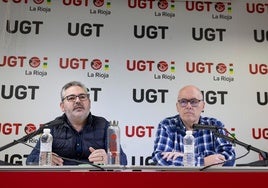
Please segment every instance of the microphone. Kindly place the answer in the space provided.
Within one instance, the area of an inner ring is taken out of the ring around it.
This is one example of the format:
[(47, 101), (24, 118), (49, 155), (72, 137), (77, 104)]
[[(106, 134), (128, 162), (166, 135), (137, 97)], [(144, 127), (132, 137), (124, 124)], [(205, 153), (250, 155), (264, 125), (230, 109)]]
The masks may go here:
[(193, 124), (193, 129), (197, 130), (198, 129), (203, 129), (208, 130), (215, 131), (219, 129), (223, 129), (221, 127), (210, 125), (195, 124)]
[(62, 125), (64, 124), (64, 120), (63, 122), (62, 118), (56, 118), (56, 119), (49, 122), (41, 125), (35, 132), (31, 132), (36, 134), (34, 136), (43, 132), (43, 129), (48, 128), (52, 128), (50, 127)]

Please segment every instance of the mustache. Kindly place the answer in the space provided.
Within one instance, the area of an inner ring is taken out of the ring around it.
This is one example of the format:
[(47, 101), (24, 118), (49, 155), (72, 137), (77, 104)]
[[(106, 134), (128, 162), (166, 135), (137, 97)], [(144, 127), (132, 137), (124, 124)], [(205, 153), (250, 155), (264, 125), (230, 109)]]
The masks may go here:
[(74, 109), (81, 108), (85, 109), (84, 108), (84, 106), (80, 103), (81, 104), (78, 103), (74, 105)]

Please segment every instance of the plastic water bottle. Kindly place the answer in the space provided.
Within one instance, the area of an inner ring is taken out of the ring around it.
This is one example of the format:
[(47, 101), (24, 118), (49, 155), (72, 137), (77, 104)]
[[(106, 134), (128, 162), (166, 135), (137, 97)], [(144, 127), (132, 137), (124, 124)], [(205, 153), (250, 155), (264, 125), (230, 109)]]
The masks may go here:
[(120, 129), (118, 125), (118, 121), (110, 121), (110, 124), (107, 130), (107, 145), (108, 163), (110, 165), (120, 165)]
[(192, 136), (192, 131), (188, 130), (187, 132), (186, 130), (186, 134), (183, 139), (184, 149), (183, 162), (184, 166), (195, 166), (195, 158), (194, 147), (195, 139), (193, 135)]
[(39, 162), (39, 166), (51, 166), (52, 164), (52, 146), (53, 138), (51, 134), (50, 133), (50, 129), (45, 129), (44, 128), (43, 133), (40, 138), (40, 149)]

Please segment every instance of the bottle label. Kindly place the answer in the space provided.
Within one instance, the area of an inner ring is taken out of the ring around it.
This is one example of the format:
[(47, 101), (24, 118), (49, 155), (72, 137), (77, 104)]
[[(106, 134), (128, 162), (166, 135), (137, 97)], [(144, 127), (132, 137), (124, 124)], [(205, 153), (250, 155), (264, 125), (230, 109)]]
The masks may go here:
[(107, 134), (107, 138), (108, 146), (107, 144), (108, 158), (108, 164), (120, 164), (120, 130), (118, 124), (119, 123), (115, 121), (111, 122), (110, 120), (110, 126), (108, 127)]
[(186, 153), (190, 153), (194, 152), (194, 148), (193, 145), (185, 145), (184, 148), (184, 152)]
[(119, 138), (117, 133), (116, 135), (116, 131), (111, 131), (109, 135), (108, 133), (109, 138), (108, 136), (108, 164), (120, 164), (120, 155), (119, 146), (120, 142), (119, 144)]
[(43, 152), (51, 152), (52, 150), (51, 143), (41, 143), (40, 151)]
[(109, 142), (110, 140), (109, 145), (109, 149), (112, 153), (116, 153), (117, 151), (117, 135), (114, 133), (110, 135), (110, 137)]

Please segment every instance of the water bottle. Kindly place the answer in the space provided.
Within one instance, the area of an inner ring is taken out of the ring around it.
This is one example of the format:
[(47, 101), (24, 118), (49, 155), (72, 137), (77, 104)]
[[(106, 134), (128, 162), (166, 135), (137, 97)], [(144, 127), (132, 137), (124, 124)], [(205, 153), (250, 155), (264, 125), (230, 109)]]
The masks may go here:
[(188, 130), (187, 132), (186, 130), (186, 134), (183, 139), (184, 148), (183, 163), (184, 166), (195, 166), (195, 161), (194, 144), (195, 142), (193, 134), (192, 136), (192, 131)]
[(110, 121), (110, 124), (107, 130), (107, 145), (108, 163), (110, 165), (120, 165), (120, 129), (118, 125), (118, 121)]
[(39, 166), (51, 166), (52, 164), (52, 144), (53, 138), (51, 134), (50, 133), (50, 129), (45, 128), (43, 131), (43, 133), (40, 138), (40, 149), (39, 162)]

